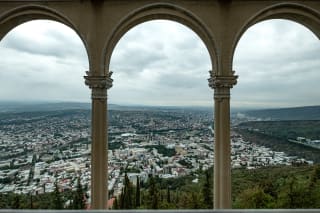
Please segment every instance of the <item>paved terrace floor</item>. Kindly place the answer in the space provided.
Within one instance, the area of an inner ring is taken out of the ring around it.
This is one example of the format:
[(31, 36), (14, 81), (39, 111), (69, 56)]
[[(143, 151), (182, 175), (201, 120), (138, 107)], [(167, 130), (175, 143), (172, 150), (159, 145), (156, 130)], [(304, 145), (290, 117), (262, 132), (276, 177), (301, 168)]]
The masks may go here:
[(78, 212), (89, 213), (105, 213), (103, 212), (110, 213), (257, 213), (305, 213), (303, 212), (312, 213), (320, 213), (320, 209), (277, 209), (267, 210), (247, 209), (243, 209), (221, 210), (81, 210), (28, 210), (24, 210), (2, 209), (1, 208), (0, 213), (35, 213), (39, 212), (50, 213), (74, 213)]

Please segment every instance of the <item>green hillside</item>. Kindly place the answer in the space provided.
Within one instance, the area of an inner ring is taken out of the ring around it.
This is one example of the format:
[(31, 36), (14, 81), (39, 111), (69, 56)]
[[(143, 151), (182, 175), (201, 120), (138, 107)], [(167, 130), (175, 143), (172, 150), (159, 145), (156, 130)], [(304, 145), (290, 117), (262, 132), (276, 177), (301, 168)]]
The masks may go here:
[[(267, 167), (253, 170), (239, 169), (232, 170), (232, 190), (233, 208), (258, 209), (267, 209), (265, 208), (281, 209), (320, 208), (320, 165), (313, 166), (304, 166), (294, 167), (290, 166), (272, 167)], [(157, 177), (151, 177), (147, 183), (141, 185), (141, 189), (139, 188), (140, 201), (137, 207), (136, 202), (137, 188), (131, 182), (125, 183), (127, 190), (123, 190), (130, 199), (124, 199), (124, 195), (118, 196), (114, 208), (118, 209), (122, 206), (127, 206), (127, 202), (131, 203), (130, 209), (212, 209), (213, 191), (213, 170), (212, 168), (207, 172), (198, 172), (178, 178), (165, 179), (161, 179)], [(56, 207), (70, 209), (79, 209), (74, 204), (77, 199), (78, 190), (58, 193), (55, 189), (55, 192), (36, 195), (24, 194), (0, 194), (0, 208), (12, 209), (58, 209)], [(194, 182), (195, 178), (200, 181)], [(73, 200), (72, 204), (67, 202)], [(85, 208), (84, 206), (79, 208)]]
[(239, 124), (237, 128), (246, 129), (254, 129), (262, 133), (269, 134), (267, 135), (278, 137), (284, 139), (295, 139), (298, 137), (302, 137), (309, 138), (313, 140), (320, 139), (320, 120), (291, 120), (287, 121), (252, 121)]
[(258, 118), (276, 120), (320, 120), (320, 106), (306, 106), (304, 107), (284, 108), (274, 109), (254, 110), (252, 110), (244, 112), (245, 115)]

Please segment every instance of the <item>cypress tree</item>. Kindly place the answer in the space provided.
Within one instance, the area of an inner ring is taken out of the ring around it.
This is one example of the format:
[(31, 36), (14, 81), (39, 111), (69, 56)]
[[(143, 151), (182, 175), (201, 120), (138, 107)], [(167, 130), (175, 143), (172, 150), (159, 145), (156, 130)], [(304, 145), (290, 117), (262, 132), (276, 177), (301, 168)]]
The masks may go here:
[(61, 195), (59, 190), (57, 181), (55, 181), (55, 189), (53, 193), (53, 199), (52, 203), (53, 205), (53, 209), (63, 209), (63, 203)]
[(133, 198), (132, 200), (133, 195), (132, 184), (131, 184), (129, 179), (127, 175), (127, 173), (125, 173), (124, 187), (123, 196), (123, 208), (126, 209), (132, 209), (133, 205), (132, 206), (133, 202)]
[(33, 200), (32, 193), (30, 193), (30, 209), (33, 209)]
[(123, 187), (120, 195), (120, 200), (119, 209), (124, 209), (124, 189)]
[(158, 191), (154, 177), (151, 174), (149, 177), (149, 208), (152, 209), (157, 209), (159, 208)]
[(119, 206), (118, 199), (119, 198), (115, 197), (113, 208), (114, 209), (119, 209)]
[(167, 188), (167, 203), (171, 203), (171, 198), (169, 186)]
[(84, 194), (83, 188), (81, 184), (80, 177), (78, 177), (77, 182), (77, 189), (74, 195), (73, 200), (73, 209), (85, 209), (85, 205)]
[(10, 196), (5, 195), (1, 193), (0, 194), (0, 208), (9, 208), (7, 206), (9, 202), (8, 203)]
[(212, 186), (212, 182), (210, 177), (209, 170), (206, 170), (205, 175), (205, 183), (204, 183), (202, 191), (204, 199), (204, 203), (206, 208), (211, 209), (213, 208), (213, 199)]
[(140, 180), (138, 176), (137, 175), (136, 184), (136, 195), (135, 199), (136, 197), (135, 202), (136, 200), (135, 205), (136, 207), (140, 207)]
[(195, 192), (192, 192), (191, 195), (191, 206), (189, 206), (193, 209), (200, 209), (201, 207), (200, 203), (199, 194)]
[(14, 209), (20, 209), (21, 208), (20, 203), (20, 196), (16, 194), (15, 193), (12, 207)]

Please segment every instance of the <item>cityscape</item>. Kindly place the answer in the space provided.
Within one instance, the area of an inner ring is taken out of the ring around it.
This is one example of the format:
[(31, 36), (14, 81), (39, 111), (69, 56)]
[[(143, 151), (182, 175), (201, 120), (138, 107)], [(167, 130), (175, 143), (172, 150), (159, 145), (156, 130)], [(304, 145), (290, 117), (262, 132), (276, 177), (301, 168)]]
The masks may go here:
[[(109, 198), (120, 196), (124, 186), (125, 173), (134, 185), (138, 176), (141, 182), (147, 183), (150, 175), (156, 176), (162, 179), (178, 178), (210, 169), (214, 164), (214, 128), (212, 111), (206, 108), (160, 108), (134, 109), (127, 110), (109, 110), (108, 177)], [(91, 174), (91, 141), (90, 137), (91, 111), (85, 109), (37, 112), (2, 113), (0, 123), (0, 193), (11, 193), (36, 195), (54, 191), (56, 182), (60, 191), (76, 191), (77, 181), (79, 177), (88, 197), (86, 203), (90, 204)], [(312, 165), (314, 161), (289, 155), (284, 151), (276, 151), (244, 139), (237, 131), (236, 124), (246, 121), (253, 121), (258, 119), (237, 113), (232, 116), (231, 147), (231, 164), (233, 169), (243, 169), (252, 170), (263, 167), (284, 165), (288, 166), (299, 163)], [(192, 182), (197, 183), (199, 180), (195, 174)], [(299, 142), (306, 140), (299, 136)]]

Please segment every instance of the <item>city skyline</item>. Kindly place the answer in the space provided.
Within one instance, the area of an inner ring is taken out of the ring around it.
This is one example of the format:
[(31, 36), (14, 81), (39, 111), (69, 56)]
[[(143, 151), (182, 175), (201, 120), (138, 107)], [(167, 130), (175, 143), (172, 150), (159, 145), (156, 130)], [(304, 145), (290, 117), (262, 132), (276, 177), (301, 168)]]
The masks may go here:
[[(211, 68), (211, 63), (208, 52), (204, 44), (192, 30), (176, 22), (159, 20), (147, 22), (136, 26), (124, 35), (115, 48), (111, 61), (110, 68), (113, 72), (114, 86), (108, 91), (109, 103), (125, 105), (200, 106), (213, 106), (213, 92), (208, 86), (207, 80), (209, 76), (208, 72)], [(317, 80), (320, 76), (317, 70), (320, 66), (320, 62), (316, 53), (320, 51), (320, 44), (316, 37), (307, 28), (293, 22), (280, 20), (261, 22), (249, 29), (240, 40), (235, 53), (234, 62), (234, 69), (239, 77), (238, 84), (232, 90), (231, 107), (278, 107), (312, 105), (319, 105), (317, 91)], [(83, 76), (88, 68), (88, 63), (86, 51), (80, 39), (74, 31), (64, 25), (50, 21), (33, 21), (19, 26), (10, 32), (0, 43), (1, 72), (0, 81), (3, 88), (0, 93), (0, 100), (51, 101), (65, 101), (90, 102), (90, 90), (84, 84)]]

